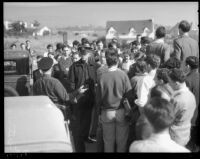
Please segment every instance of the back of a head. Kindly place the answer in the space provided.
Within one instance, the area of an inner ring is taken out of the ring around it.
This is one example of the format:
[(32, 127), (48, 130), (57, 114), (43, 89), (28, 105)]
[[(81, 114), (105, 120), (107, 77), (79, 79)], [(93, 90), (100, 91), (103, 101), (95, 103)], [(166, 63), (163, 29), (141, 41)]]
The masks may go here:
[(177, 82), (184, 83), (186, 78), (184, 71), (181, 69), (180, 69), (175, 68), (171, 70), (169, 74), (170, 79), (174, 81), (175, 82)]
[(165, 37), (166, 33), (165, 27), (163, 26), (161, 26), (156, 29), (156, 33), (155, 34), (158, 39), (163, 38)]
[(136, 62), (135, 65), (135, 73), (143, 73), (147, 72), (147, 65), (145, 61), (141, 60), (140, 60)]
[(173, 124), (175, 116), (174, 111), (174, 106), (170, 102), (165, 99), (157, 97), (154, 97), (149, 100), (149, 102), (145, 105), (144, 109), (144, 113), (148, 120), (151, 124), (154, 129), (154, 132), (157, 133), (158, 133), (168, 128)]
[(58, 50), (63, 48), (63, 44), (61, 43), (57, 43), (56, 46), (57, 51)]
[(106, 60), (108, 67), (112, 66), (117, 64), (119, 60), (119, 56), (117, 50), (115, 49), (108, 49), (107, 51), (106, 49), (105, 57), (106, 55)]
[(186, 58), (186, 65), (189, 65), (192, 70), (195, 69), (199, 68), (199, 58), (194, 56), (190, 56)]
[(169, 101), (171, 100), (171, 92), (170, 92), (166, 89), (167, 88), (162, 85), (159, 85), (159, 84), (155, 86), (151, 89), (150, 94), (150, 98), (156, 97), (163, 98)]
[(74, 40), (72, 44), (74, 45), (72, 46), (76, 45), (77, 46), (81, 43), (79, 41), (75, 40)]
[(191, 27), (191, 26), (188, 21), (184, 20), (182, 20), (179, 24), (178, 28), (181, 29), (185, 34), (185, 32), (189, 32)]
[(151, 39), (149, 37), (145, 36), (143, 37), (141, 37), (141, 43), (142, 45), (149, 44), (151, 43)]
[(181, 61), (175, 57), (170, 57), (163, 65), (163, 67), (169, 69), (180, 68), (181, 64)]
[(158, 68), (160, 65), (160, 57), (154, 54), (151, 54), (147, 56), (145, 60), (147, 64), (149, 64), (152, 68), (153, 69)]
[(164, 84), (168, 83), (169, 81), (168, 75), (169, 73), (169, 69), (165, 68), (161, 68), (157, 70), (156, 75), (157, 79), (159, 80), (163, 80)]

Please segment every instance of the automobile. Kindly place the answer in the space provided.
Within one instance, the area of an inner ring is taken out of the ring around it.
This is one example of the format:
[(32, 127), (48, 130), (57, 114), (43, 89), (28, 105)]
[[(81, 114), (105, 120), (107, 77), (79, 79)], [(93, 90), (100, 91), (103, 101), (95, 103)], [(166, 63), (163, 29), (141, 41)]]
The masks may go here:
[(48, 96), (14, 96), (10, 97), (4, 97), (4, 153), (29, 153), (42, 152), (46, 153), (53, 152), (60, 152), (67, 153), (74, 152), (73, 144), (73, 140), (70, 133), (68, 123), (64, 119), (62, 111), (52, 102)]
[(4, 84), (5, 86), (9, 86), (15, 89), (20, 96), (26, 96), (30, 95), (31, 91), (31, 88), (33, 84), (33, 78), (32, 61), (33, 61), (31, 56), (30, 56), (28, 51), (24, 50), (4, 50)]

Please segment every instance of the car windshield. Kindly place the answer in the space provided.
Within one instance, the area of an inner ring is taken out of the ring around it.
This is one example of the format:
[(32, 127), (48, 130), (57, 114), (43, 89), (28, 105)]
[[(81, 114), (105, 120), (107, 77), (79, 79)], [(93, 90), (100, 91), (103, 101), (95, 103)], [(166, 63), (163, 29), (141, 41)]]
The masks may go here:
[(11, 74), (16, 75), (29, 74), (29, 67), (27, 59), (19, 59), (21, 60), (17, 59), (19, 60), (5, 60), (4, 63), (4, 74), (8, 74), (6, 75)]

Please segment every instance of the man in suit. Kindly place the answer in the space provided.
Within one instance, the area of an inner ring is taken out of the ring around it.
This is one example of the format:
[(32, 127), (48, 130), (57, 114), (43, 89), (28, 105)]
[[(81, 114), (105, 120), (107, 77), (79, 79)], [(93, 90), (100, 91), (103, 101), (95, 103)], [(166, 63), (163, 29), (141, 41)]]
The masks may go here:
[(198, 42), (195, 40), (189, 37), (188, 32), (189, 32), (191, 27), (189, 23), (187, 21), (183, 20), (184, 21), (181, 21), (178, 28), (179, 28), (179, 36), (178, 38), (174, 40), (174, 51), (173, 56), (174, 56), (180, 60), (181, 60), (181, 68), (185, 68), (185, 62), (186, 58), (190, 56), (194, 56), (199, 57), (199, 53)]
[(156, 31), (155, 36), (156, 34), (156, 40), (149, 45), (147, 46), (146, 50), (146, 54), (155, 54), (159, 56), (161, 60), (161, 65), (165, 63), (170, 57), (170, 49), (169, 45), (167, 45), (164, 41), (164, 40), (166, 33), (165, 27), (161, 26), (157, 28)]

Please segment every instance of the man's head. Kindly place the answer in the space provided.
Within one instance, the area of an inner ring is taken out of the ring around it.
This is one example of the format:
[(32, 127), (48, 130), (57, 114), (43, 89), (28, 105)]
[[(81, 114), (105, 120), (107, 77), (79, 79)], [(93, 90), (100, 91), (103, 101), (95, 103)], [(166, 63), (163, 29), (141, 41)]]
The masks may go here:
[(198, 69), (199, 67), (199, 58), (194, 56), (190, 56), (188, 57), (187, 57), (185, 62), (187, 67), (191, 70)]
[(117, 50), (115, 49), (109, 49), (105, 51), (107, 52), (105, 54), (106, 58), (106, 62), (108, 66), (109, 67), (113, 66), (118, 65), (119, 60), (119, 56)]
[(64, 45), (62, 49), (63, 52), (63, 56), (68, 57), (70, 56), (71, 52), (71, 47), (68, 45)]
[(84, 48), (85, 47), (81, 47), (79, 48), (80, 56), (82, 60), (87, 62), (89, 57), (90, 57), (90, 51), (89, 50)]
[(25, 43), (21, 43), (20, 46), (22, 50), (26, 50), (26, 46)]
[(76, 40), (74, 40), (73, 43), (72, 43), (74, 48), (78, 49), (78, 47), (80, 44), (80, 42)]
[(153, 129), (154, 133), (159, 133), (167, 129), (173, 124), (175, 117), (174, 111), (174, 107), (170, 102), (165, 99), (157, 97), (153, 97), (155, 98), (151, 98), (147, 104), (145, 105), (144, 109), (144, 113), (147, 118), (147, 119), (151, 125)]
[(100, 40), (99, 40), (96, 42), (98, 50), (103, 50), (104, 46), (103, 42)]
[(156, 84), (162, 84), (160, 85), (164, 84), (167, 84), (169, 81), (169, 76), (168, 78), (169, 70), (170, 69), (165, 68), (161, 68), (157, 70), (156, 75), (156, 80), (155, 78)]
[(56, 50), (62, 50), (63, 46), (63, 44), (61, 43), (57, 43), (56, 46)]
[(126, 52), (122, 55), (124, 55), (124, 59), (122, 59), (126, 62), (130, 60), (130, 54), (127, 52)]
[(53, 65), (53, 59), (49, 57), (43, 57), (38, 63), (38, 68), (44, 72), (44, 73), (51, 72), (51, 69)]
[(108, 49), (117, 49), (117, 43), (113, 42), (110, 42), (108, 45)]
[(172, 100), (171, 99), (171, 95), (170, 92), (166, 90), (166, 89), (163, 85), (159, 85), (159, 84), (155, 86), (151, 89), (150, 94), (150, 98), (157, 97), (165, 99), (168, 101)]
[(75, 52), (72, 54), (72, 58), (73, 62), (79, 61), (81, 57), (80, 56), (79, 52), (77, 52), (79, 51)]
[(184, 20), (180, 22), (178, 27), (179, 29), (179, 34), (181, 35), (190, 31), (191, 26), (188, 21)]
[(86, 38), (82, 38), (81, 40), (81, 44), (84, 45), (85, 43), (89, 43), (89, 40)]
[(156, 29), (156, 33), (155, 34), (158, 39), (163, 38), (164, 38), (166, 34), (166, 30), (164, 26), (161, 26)]
[(160, 57), (154, 54), (151, 54), (147, 56), (145, 60), (150, 70), (155, 69), (157, 69), (160, 65)]
[(141, 34), (137, 34), (136, 39), (140, 44), (141, 40), (142, 35)]
[(178, 90), (180, 88), (180, 84), (181, 86), (185, 81), (186, 77), (184, 71), (181, 69), (174, 68), (176, 69), (172, 69), (169, 74), (169, 83), (171, 87), (175, 90)]
[(171, 57), (164, 63), (163, 67), (169, 69), (180, 68), (181, 64), (181, 61), (178, 59), (174, 57)]
[(16, 49), (17, 45), (16, 47), (16, 44), (11, 44), (10, 48), (13, 50)]
[(139, 73), (142, 74), (147, 73), (147, 63), (146, 62), (142, 60), (138, 60), (135, 64), (135, 73)]
[(30, 40), (26, 40), (26, 47), (29, 48), (31, 43)]
[(53, 52), (53, 45), (52, 44), (48, 44), (47, 47), (48, 52)]

